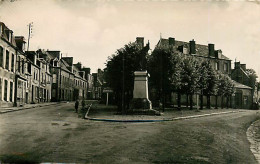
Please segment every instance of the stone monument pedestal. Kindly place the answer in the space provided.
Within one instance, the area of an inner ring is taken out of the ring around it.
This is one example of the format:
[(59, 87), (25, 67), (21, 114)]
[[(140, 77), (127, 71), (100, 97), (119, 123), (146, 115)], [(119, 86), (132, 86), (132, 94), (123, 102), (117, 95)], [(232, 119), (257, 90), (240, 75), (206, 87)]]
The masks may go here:
[(149, 73), (148, 75), (147, 71), (137, 71), (133, 73), (135, 74), (133, 97), (133, 98), (130, 104), (130, 109), (129, 113), (140, 114), (145, 114), (160, 115), (160, 112), (157, 111), (152, 109), (152, 104), (150, 100), (149, 101), (148, 88), (148, 81)]

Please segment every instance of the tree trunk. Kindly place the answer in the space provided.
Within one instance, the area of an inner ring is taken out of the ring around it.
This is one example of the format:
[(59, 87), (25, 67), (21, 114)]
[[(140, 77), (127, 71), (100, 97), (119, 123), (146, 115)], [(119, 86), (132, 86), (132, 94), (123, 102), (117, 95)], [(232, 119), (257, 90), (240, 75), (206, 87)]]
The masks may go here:
[(215, 104), (215, 109), (218, 109), (218, 96), (214, 96), (216, 97)]
[(222, 94), (221, 99), (221, 109), (225, 108), (224, 107), (224, 96)]
[(200, 108), (202, 111), (203, 107), (203, 91), (201, 91), (200, 100)]
[(189, 104), (188, 106), (189, 102), (189, 96), (190, 95), (186, 94), (186, 106), (188, 109)]
[(177, 96), (178, 111), (179, 110), (181, 110), (181, 95), (178, 91)]
[(227, 96), (226, 101), (226, 107), (228, 110), (229, 106), (229, 98), (231, 97)]
[(164, 113), (165, 109), (165, 101), (166, 103), (165, 98), (165, 91), (163, 94), (163, 110), (162, 110)]
[(193, 94), (190, 94), (190, 110), (194, 109), (193, 108), (193, 99), (192, 98)]
[(210, 95), (207, 95), (207, 108), (210, 109), (211, 108)]

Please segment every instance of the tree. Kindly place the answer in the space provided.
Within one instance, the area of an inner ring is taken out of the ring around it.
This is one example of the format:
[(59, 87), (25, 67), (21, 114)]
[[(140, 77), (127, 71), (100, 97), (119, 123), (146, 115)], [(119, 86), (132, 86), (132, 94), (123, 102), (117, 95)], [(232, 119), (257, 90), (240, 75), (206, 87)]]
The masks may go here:
[(256, 80), (258, 77), (255, 71), (256, 70), (251, 69), (247, 69), (246, 72), (248, 74), (249, 78), (249, 85), (252, 89), (253, 87), (253, 91), (255, 89), (256, 81)]
[(217, 75), (215, 70), (212, 66), (209, 60), (206, 60), (203, 65), (207, 71), (207, 78), (205, 79), (206, 81), (206, 88), (203, 89), (203, 94), (206, 95), (207, 99), (207, 108), (210, 109), (211, 107), (210, 96), (215, 95), (217, 91)]
[(179, 65), (181, 58), (179, 54), (174, 53), (170, 50), (165, 48), (161, 48), (157, 47), (152, 53), (149, 59), (148, 70), (151, 76), (150, 79), (150, 84), (156, 89), (158, 97), (159, 100), (160, 98), (162, 103), (163, 101), (163, 111), (164, 111), (166, 100), (166, 96), (167, 94), (171, 94), (172, 90), (176, 89), (180, 83), (180, 69)]
[(229, 97), (232, 95), (232, 94), (234, 90), (234, 85), (231, 79), (228, 75), (220, 73), (217, 74), (218, 78), (218, 82), (216, 98), (216, 108), (218, 107), (217, 104), (217, 97), (220, 96), (221, 96), (221, 108), (224, 108), (224, 104), (223, 101), (224, 97), (226, 97), (228, 102)]
[(147, 65), (147, 53), (149, 49), (149, 44), (147, 44), (144, 48), (140, 48), (137, 44), (133, 43), (129, 43), (122, 48), (117, 50), (114, 55), (108, 58), (106, 65), (106, 67), (104, 70), (104, 77), (106, 80), (108, 86), (112, 88), (115, 94), (116, 100), (118, 103), (118, 109), (119, 111), (124, 113), (126, 112), (126, 108), (129, 108), (129, 103), (133, 96), (134, 80), (134, 72), (139, 70), (143, 70), (146, 69)]
[(195, 57), (191, 56), (185, 56), (185, 57), (183, 60), (181, 76), (181, 91), (185, 93), (190, 96), (190, 109), (193, 109), (193, 103), (192, 96), (194, 95), (195, 91), (197, 91), (199, 87), (198, 83), (200, 78), (199, 66), (200, 66), (198, 61)]
[(206, 60), (202, 61), (202, 62), (199, 69), (200, 77), (198, 84), (201, 94), (200, 92), (200, 109), (203, 109), (203, 98), (204, 92), (208, 87), (209, 83), (208, 82), (209, 76), (209, 72), (210, 70), (208, 69), (210, 65), (208, 64), (210, 64), (208, 60)]

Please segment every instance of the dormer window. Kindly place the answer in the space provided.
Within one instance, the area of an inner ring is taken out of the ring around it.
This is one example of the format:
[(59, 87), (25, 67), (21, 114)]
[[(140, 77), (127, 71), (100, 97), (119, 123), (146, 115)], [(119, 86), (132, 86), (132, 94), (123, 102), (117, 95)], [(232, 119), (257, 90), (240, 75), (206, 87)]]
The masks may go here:
[(215, 70), (219, 70), (219, 62), (215, 62)]
[(0, 24), (0, 37), (2, 35), (3, 31), (3, 26), (4, 25)]
[(13, 32), (10, 30), (9, 32), (9, 36), (8, 40), (11, 44), (12, 42)]
[(184, 47), (183, 48), (183, 54), (188, 54), (188, 49)]
[(58, 63), (58, 61), (54, 61), (54, 66), (57, 67)]

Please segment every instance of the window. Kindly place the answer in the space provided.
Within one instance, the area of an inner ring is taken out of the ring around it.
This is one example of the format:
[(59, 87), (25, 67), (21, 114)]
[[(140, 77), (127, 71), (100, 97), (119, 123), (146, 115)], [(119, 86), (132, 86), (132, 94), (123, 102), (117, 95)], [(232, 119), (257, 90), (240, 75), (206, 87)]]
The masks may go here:
[(15, 58), (14, 54), (12, 54), (11, 67), (11, 71), (14, 72), (14, 58)]
[(227, 72), (228, 72), (228, 63), (224, 63), (224, 71)]
[(216, 62), (215, 65), (215, 69), (218, 70), (219, 70), (219, 62)]
[(9, 52), (10, 51), (6, 50), (6, 63), (5, 67), (8, 71), (9, 69)]
[(19, 55), (18, 58), (18, 72), (22, 71), (20, 70), (21, 68), (20, 61), (21, 59)]
[(0, 100), (2, 100), (2, 79), (0, 77)]
[(25, 63), (23, 58), (22, 63), (22, 74), (24, 74), (24, 69)]
[(12, 102), (13, 96), (13, 82), (10, 82), (10, 99), (9, 97), (10, 102)]
[(4, 50), (3, 47), (0, 46), (0, 67), (3, 67), (3, 58), (4, 56), (3, 57), (4, 53), (3, 55)]
[(28, 63), (28, 65), (27, 70), (30, 75), (31, 73), (31, 63)]
[(56, 61), (54, 61), (54, 66), (57, 67), (58, 62)]
[(248, 105), (248, 96), (244, 96), (244, 105)]
[(5, 79), (4, 86), (4, 100), (7, 101), (7, 90), (8, 86), (6, 85), (8, 85), (8, 81), (6, 80)]

